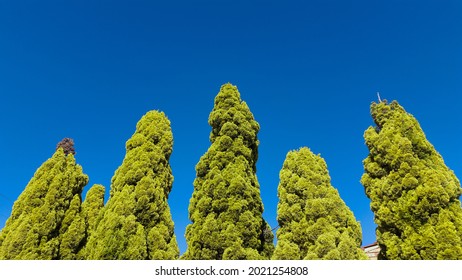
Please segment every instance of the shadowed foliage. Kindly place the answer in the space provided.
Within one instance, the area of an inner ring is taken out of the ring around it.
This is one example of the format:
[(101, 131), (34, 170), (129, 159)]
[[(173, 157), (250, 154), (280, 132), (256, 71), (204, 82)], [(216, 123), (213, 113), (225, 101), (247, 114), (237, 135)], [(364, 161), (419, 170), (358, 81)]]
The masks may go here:
[(280, 173), (280, 182), (278, 188), (278, 195), (279, 199), (277, 219), (280, 227), (277, 232), (278, 241), (272, 259), (281, 260), (300, 260), (304, 259), (315, 260), (337, 260), (368, 259), (360, 248), (361, 242), (361, 228), (351, 211), (340, 197), (338, 191), (331, 185), (326, 163), (319, 155), (315, 155), (307, 148), (302, 148), (297, 151), (292, 151), (288, 153)]
[(209, 260), (218, 259), (269, 259), (273, 250), (273, 235), (268, 225), (262, 217), (263, 207), (260, 195), (260, 189), (256, 176), (256, 163), (258, 156), (258, 145), (257, 134), (259, 130), (259, 125), (255, 120), (246, 103), (241, 100), (240, 95), (236, 87), (230, 84), (224, 84), (215, 99), (214, 107), (209, 117), (209, 123), (213, 129), (210, 135), (211, 146), (196, 165), (196, 178), (194, 182), (194, 189), (189, 208), (189, 216), (192, 223), (186, 229), (187, 250), (182, 259), (204, 259)]
[(368, 157), (363, 161), (365, 172), (361, 180), (366, 192), (371, 201), (371, 208), (375, 216), (377, 240), (381, 248), (380, 259), (462, 259), (462, 211), (459, 199), (461, 192), (460, 183), (453, 172), (445, 164), (442, 157), (428, 141), (417, 120), (395, 101), (389, 104), (385, 101), (371, 104), (371, 115), (377, 127), (368, 127), (364, 134), (365, 140), (370, 152)]

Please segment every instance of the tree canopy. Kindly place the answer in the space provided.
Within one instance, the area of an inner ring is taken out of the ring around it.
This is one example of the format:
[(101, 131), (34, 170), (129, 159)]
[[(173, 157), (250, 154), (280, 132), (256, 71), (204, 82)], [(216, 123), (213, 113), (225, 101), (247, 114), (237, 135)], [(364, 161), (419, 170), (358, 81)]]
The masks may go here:
[(366, 259), (367, 258), (360, 248), (361, 242), (361, 228), (351, 211), (341, 198), (337, 190), (331, 185), (326, 163), (322, 157), (314, 154), (308, 148), (304, 147), (296, 151), (289, 151), (280, 172), (280, 182), (278, 188), (278, 194), (279, 200), (277, 218), (280, 227), (277, 232), (278, 241), (274, 252), (273, 259), (300, 260), (304, 259), (317, 260), (323, 259), (330, 260)]
[[(83, 188), (88, 182), (88, 176), (83, 173), (81, 166), (76, 163), (73, 152), (65, 153), (64, 149), (59, 144), (53, 156), (41, 165), (14, 204), (11, 215), (0, 234), (0, 259), (35, 259), (39, 260), (72, 258), (80, 248), (85, 237), (83, 224), (79, 222), (81, 195)], [(73, 151), (73, 145), (67, 145)]]
[[(209, 148), (198, 161), (188, 210), (191, 223), (186, 228), (187, 251), (180, 258), (188, 260), (255, 260), (260, 259), (289, 260), (338, 260), (365, 259), (366, 255), (361, 249), (361, 226), (333, 186), (325, 160), (306, 147), (288, 152), (279, 175), (277, 219), (277, 246), (273, 245), (273, 231), (263, 217), (263, 204), (256, 174), (259, 142), (257, 137), (260, 127), (235, 85), (229, 84), (221, 85), (208, 120), (211, 127)], [(0, 259), (18, 260), (22, 259), (41, 260), (63, 259), (146, 260), (152, 259), (173, 260), (180, 257), (168, 200), (173, 184), (172, 170), (169, 162), (173, 147), (173, 135), (169, 119), (161, 111), (149, 111), (138, 121), (135, 132), (126, 143), (126, 153), (122, 163), (112, 177), (108, 200), (105, 205), (105, 187), (96, 183), (88, 192), (82, 203), (82, 191), (90, 180), (75, 159), (74, 140), (66, 137), (57, 144), (55, 153), (39, 167), (14, 204), (11, 214), (0, 234)], [(361, 180), (377, 225), (376, 234), (380, 250), (379, 259), (402, 260), (462, 259), (462, 211), (460, 199), (462, 188), (458, 179), (426, 137), (418, 121), (395, 101), (389, 103), (378, 96), (380, 102), (371, 104), (370, 110), (375, 126), (370, 126), (363, 134), (370, 154), (363, 161), (364, 171)]]
[(113, 176), (110, 193), (110, 197), (106, 205), (101, 211), (99, 223), (90, 236), (86, 249), (87, 259), (128, 259), (132, 260), (153, 259), (178, 259), (179, 251), (174, 231), (174, 227), (167, 200), (173, 184), (173, 177), (169, 163), (169, 159), (172, 152), (173, 137), (169, 121), (163, 112), (150, 111), (141, 118), (136, 127), (136, 131), (126, 144), (126, 155), (122, 163)]
[(221, 88), (215, 99), (214, 107), (209, 117), (209, 123), (212, 128), (210, 136), (211, 145), (206, 153), (200, 159), (196, 167), (196, 178), (194, 182), (194, 189), (189, 208), (189, 216), (192, 223), (186, 229), (187, 250), (183, 257), (185, 259), (269, 259), (273, 249), (273, 237), (270, 227), (262, 217), (263, 205), (260, 195), (260, 188), (256, 175), (256, 163), (258, 156), (258, 145), (257, 134), (260, 128), (246, 103), (242, 101), (237, 87), (230, 84), (224, 84)]
[(376, 126), (368, 128), (365, 132), (364, 137), (369, 150), (369, 155), (364, 161), (365, 172), (361, 180), (364, 186), (366, 194), (371, 199), (371, 208), (374, 213), (377, 230), (377, 240), (381, 248), (380, 258), (385, 259), (462, 259), (462, 211), (459, 199), (462, 192), (459, 181), (453, 172), (445, 164), (443, 159), (427, 139), (417, 120), (395, 101), (389, 104), (384, 101), (371, 104), (371, 114)]

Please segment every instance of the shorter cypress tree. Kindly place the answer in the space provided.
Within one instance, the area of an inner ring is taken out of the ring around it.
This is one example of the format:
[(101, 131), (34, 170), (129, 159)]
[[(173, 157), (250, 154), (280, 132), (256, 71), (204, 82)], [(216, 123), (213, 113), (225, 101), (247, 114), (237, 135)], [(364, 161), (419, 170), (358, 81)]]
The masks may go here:
[(280, 182), (278, 188), (278, 195), (279, 199), (277, 219), (280, 227), (277, 232), (278, 241), (272, 259), (278, 259), (299, 260), (304, 259), (317, 260), (315, 259), (335, 260), (368, 259), (360, 248), (361, 242), (361, 227), (348, 207), (340, 197), (338, 191), (331, 185), (326, 163), (319, 155), (314, 155), (309, 149), (304, 147), (296, 151), (292, 151), (288, 153), (280, 173)]
[(84, 244), (86, 236), (86, 227), (85, 222), (81, 214), (81, 203), (80, 194), (76, 194), (72, 200), (69, 208), (66, 212), (60, 230), (60, 236), (59, 259), (70, 260), (77, 259), (77, 254), (81, 249)]
[(82, 167), (76, 163), (74, 156), (74, 147), (66, 140), (68, 150), (64, 150), (59, 143), (56, 151), (51, 158), (44, 162), (38, 169), (22, 193), (14, 203), (11, 215), (0, 234), (0, 259), (53, 259), (72, 258), (79, 246), (83, 238), (82, 231), (82, 224), (73, 220), (79, 216), (80, 202), (80, 196), (83, 188), (88, 182), (88, 176), (82, 172)]
[(104, 205), (105, 186), (98, 184), (94, 184), (88, 191), (85, 199), (82, 205), (82, 214), (85, 221), (88, 234), (91, 234), (96, 228), (99, 221), (99, 215)]
[(102, 210), (100, 219), (96, 228), (91, 234), (86, 249), (86, 256), (90, 259), (125, 259), (132, 260), (155, 259), (178, 259), (179, 251), (174, 232), (174, 226), (167, 200), (172, 187), (173, 179), (169, 162), (169, 158), (172, 152), (173, 137), (169, 121), (163, 112), (150, 111), (141, 118), (136, 127), (136, 131), (126, 144), (126, 156), (112, 178), (110, 197), (106, 205)]
[(104, 186), (98, 184), (94, 184), (87, 192), (85, 200), (82, 204), (81, 211), (81, 218), (85, 225), (85, 238), (84, 243), (78, 253), (76, 259), (87, 259), (87, 249), (86, 245), (91, 236), (95, 230), (101, 218), (100, 214), (101, 210), (104, 206), (104, 200), (105, 190)]

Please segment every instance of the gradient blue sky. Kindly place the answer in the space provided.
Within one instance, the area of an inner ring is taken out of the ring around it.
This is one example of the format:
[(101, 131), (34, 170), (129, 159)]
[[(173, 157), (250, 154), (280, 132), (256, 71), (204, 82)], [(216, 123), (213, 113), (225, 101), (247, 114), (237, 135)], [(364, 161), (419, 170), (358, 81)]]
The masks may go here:
[(0, 0), (0, 229), (10, 214), (12, 205), (39, 166), (54, 153), (56, 143), (65, 137), (75, 138), (76, 158), (90, 178), (89, 186), (99, 182), (109, 190), (111, 178), (125, 156), (125, 142), (134, 132), (136, 123), (148, 110), (163, 110), (171, 120), (175, 143), (171, 161), (175, 181), (169, 200), (181, 253), (186, 249), (184, 230), (189, 221), (187, 211), (195, 176), (195, 165), (208, 148), (210, 128), (207, 122), (214, 98), (223, 83), (230, 82), (237, 86), (261, 127), (258, 169), (257, 173), (265, 209), (264, 216), (272, 226), (276, 226), (278, 176), (287, 152), (305, 145), (324, 157), (328, 165), (333, 184), (363, 226), (363, 244), (375, 242), (375, 226), (369, 202), (359, 181), (363, 172), (362, 161), (369, 153), (363, 139), (363, 132), (372, 122), (369, 112), (370, 102), (377, 100), (376, 91), (389, 100), (395, 99), (418, 119), (429, 140), (443, 156), (447, 165), (460, 177), (462, 173), (462, 142), (460, 109), (462, 98), (462, 2), (457, 0), (437, 1), (414, 0), (360, 1), (335, 1), (331, 0), (303, 1), (201, 0), (195, 1), (40, 1)]

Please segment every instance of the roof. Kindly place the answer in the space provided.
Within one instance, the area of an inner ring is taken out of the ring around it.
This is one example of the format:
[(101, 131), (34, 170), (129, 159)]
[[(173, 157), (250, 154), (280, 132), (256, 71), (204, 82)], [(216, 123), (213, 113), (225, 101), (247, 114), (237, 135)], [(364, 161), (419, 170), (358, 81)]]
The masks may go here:
[(361, 247), (362, 250), (363, 248), (363, 250), (368, 248), (373, 247), (378, 245), (377, 241), (374, 242), (374, 243), (367, 245)]

